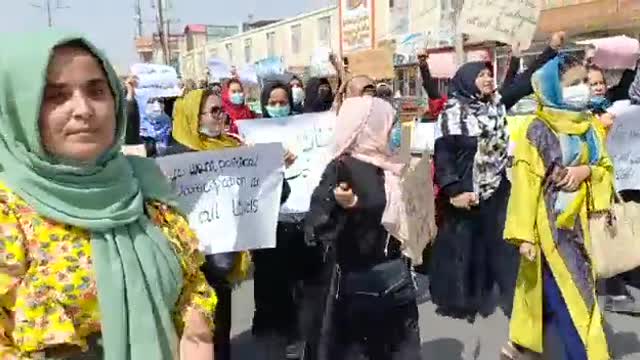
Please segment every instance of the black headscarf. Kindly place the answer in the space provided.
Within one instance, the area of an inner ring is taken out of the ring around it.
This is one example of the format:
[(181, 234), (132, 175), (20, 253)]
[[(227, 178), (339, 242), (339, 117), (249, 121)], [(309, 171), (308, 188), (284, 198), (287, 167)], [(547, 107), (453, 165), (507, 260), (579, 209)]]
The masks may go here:
[(288, 83), (284, 82), (279, 79), (276, 78), (266, 79), (263, 82), (263, 88), (261, 94), (261, 106), (262, 114), (263, 118), (271, 118), (266, 108), (272, 91), (279, 88), (285, 90), (288, 96), (290, 108), (291, 108), (293, 112), (293, 99), (290, 87), (289, 87)]
[[(334, 96), (329, 80), (326, 78), (315, 78), (315, 77), (308, 80), (305, 90), (305, 98), (304, 111), (305, 113), (322, 112), (330, 110), (333, 104)], [(330, 91), (320, 94), (319, 89), (321, 85), (327, 85)]]
[(451, 82), (450, 97), (454, 97), (460, 101), (472, 101), (477, 99), (477, 95), (481, 92), (475, 84), (476, 79), (481, 72), (486, 69), (493, 71), (493, 65), (489, 62), (478, 61), (474, 62), (467, 62), (458, 69)]
[[(292, 111), (295, 114), (299, 114), (304, 112), (304, 107), (302, 103), (291, 103)], [(302, 86), (304, 87), (304, 85), (302, 79), (297, 76), (298, 75), (291, 74), (291, 78), (286, 82), (288, 83), (292, 93), (292, 88), (291, 83), (295, 80), (299, 81)]]

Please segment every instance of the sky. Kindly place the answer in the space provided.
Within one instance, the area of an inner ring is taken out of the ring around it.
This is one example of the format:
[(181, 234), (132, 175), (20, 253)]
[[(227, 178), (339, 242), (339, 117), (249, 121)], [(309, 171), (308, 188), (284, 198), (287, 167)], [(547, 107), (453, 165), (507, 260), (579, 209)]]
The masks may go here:
[[(134, 20), (134, 12), (135, 0), (49, 0), (54, 9), (57, 2), (61, 8), (52, 12), (54, 26), (84, 33), (98, 47), (105, 51), (120, 73), (126, 73), (126, 69), (137, 60), (133, 39), (135, 35), (136, 24)], [(329, 1), (323, 0), (171, 0), (171, 8), (168, 16), (178, 22), (171, 27), (181, 32), (185, 24), (237, 25), (248, 19), (249, 14), (253, 14), (254, 20), (286, 18), (326, 6)], [(47, 28), (46, 0), (0, 0), (0, 33), (28, 31)], [(150, 5), (157, 0), (140, 0), (142, 9), (143, 27), (145, 34), (149, 35), (156, 28), (154, 12)], [(42, 9), (35, 7), (31, 4), (41, 5)]]

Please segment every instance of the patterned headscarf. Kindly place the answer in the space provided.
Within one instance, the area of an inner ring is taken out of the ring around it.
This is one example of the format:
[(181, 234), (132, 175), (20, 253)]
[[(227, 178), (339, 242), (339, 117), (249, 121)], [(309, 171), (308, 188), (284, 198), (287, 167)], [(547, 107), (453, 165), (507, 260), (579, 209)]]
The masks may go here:
[(453, 79), (451, 94), (444, 111), (440, 115), (438, 121), (437, 136), (459, 135), (477, 137), (477, 151), (474, 158), (473, 171), (474, 192), (483, 200), (490, 198), (500, 185), (508, 162), (508, 151), (509, 137), (507, 129), (506, 111), (497, 94), (483, 101), (478, 98), (480, 92), (475, 84), (475, 80), (482, 70), (491, 68), (489, 63), (483, 62), (472, 62), (463, 65), (457, 72)]

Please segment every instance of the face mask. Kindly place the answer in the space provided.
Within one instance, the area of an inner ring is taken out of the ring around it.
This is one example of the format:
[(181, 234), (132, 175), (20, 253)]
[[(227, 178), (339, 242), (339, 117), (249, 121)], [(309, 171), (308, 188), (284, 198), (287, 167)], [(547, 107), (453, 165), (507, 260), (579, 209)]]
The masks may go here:
[(233, 93), (232, 95), (231, 93), (230, 99), (231, 103), (235, 104), (236, 105), (240, 105), (244, 104), (244, 94), (240, 93)]
[(275, 118), (284, 117), (289, 116), (290, 112), (290, 107), (289, 105), (283, 106), (278, 106), (266, 106), (266, 109), (270, 117)]
[(563, 103), (569, 107), (576, 110), (581, 110), (587, 108), (589, 104), (590, 96), (590, 89), (586, 84), (582, 83), (577, 85), (562, 88)]
[(395, 154), (399, 152), (401, 148), (402, 144), (402, 126), (400, 121), (397, 121), (393, 127), (390, 134), (389, 145), (389, 147), (392, 153)]
[(163, 112), (163, 111), (162, 107), (160, 103), (156, 101), (147, 104), (146, 107), (145, 112), (147, 116), (151, 119), (155, 119), (161, 116)]
[(221, 131), (220, 130), (216, 131), (212, 130), (208, 127), (204, 126), (200, 126), (199, 131), (199, 133), (205, 136), (210, 137), (217, 137), (221, 135)]
[(292, 88), (292, 95), (294, 103), (298, 104), (302, 104), (305, 98), (304, 90), (303, 89), (299, 87), (294, 87), (296, 88)]

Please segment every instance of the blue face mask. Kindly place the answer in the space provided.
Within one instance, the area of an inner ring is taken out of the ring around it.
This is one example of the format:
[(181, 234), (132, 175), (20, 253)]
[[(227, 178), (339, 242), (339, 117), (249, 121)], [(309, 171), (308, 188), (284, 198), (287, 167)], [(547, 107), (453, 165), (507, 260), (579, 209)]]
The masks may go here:
[(598, 112), (602, 112), (606, 111), (607, 108), (611, 106), (611, 102), (605, 97), (601, 96), (595, 96), (590, 99), (590, 103), (589, 106), (591, 110)]
[(230, 99), (231, 103), (235, 104), (236, 105), (243, 105), (244, 103), (244, 94), (242, 93), (233, 93), (232, 95), (231, 93)]
[(401, 148), (402, 144), (402, 125), (400, 121), (396, 121), (396, 122), (393, 127), (390, 134), (389, 145), (390, 151), (395, 154), (399, 152)]
[(290, 107), (289, 105), (283, 106), (278, 106), (280, 105), (276, 106), (266, 106), (266, 109), (270, 117), (273, 118), (285, 117), (290, 115)]

